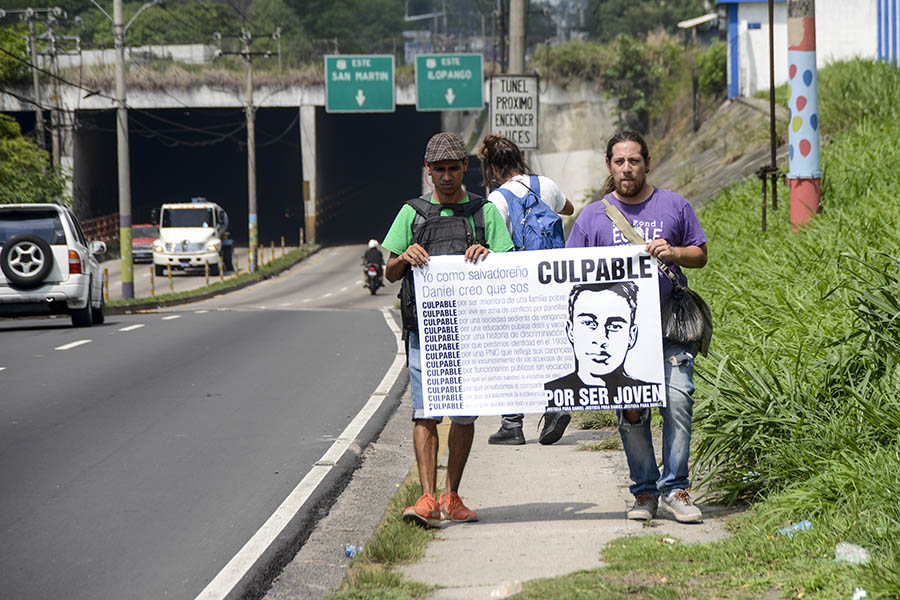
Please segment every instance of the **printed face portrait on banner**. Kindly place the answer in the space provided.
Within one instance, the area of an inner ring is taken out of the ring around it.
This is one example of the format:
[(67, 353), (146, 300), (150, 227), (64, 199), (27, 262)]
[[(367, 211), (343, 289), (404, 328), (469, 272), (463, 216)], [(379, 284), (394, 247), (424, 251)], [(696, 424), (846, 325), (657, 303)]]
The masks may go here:
[(637, 336), (637, 327), (633, 321), (636, 308), (637, 286), (631, 282), (618, 282), (609, 284), (586, 284), (573, 286), (570, 296), (570, 313), (566, 328), (567, 336), (573, 347), (577, 372), (581, 380), (588, 385), (602, 384), (602, 378), (622, 366), (628, 351), (634, 344)]
[(566, 409), (583, 403), (609, 405), (659, 403), (660, 386), (628, 375), (625, 370), (626, 356), (637, 340), (638, 330), (635, 318), (637, 308), (638, 286), (630, 280), (610, 283), (579, 284), (572, 286), (569, 298), (569, 319), (566, 326), (567, 336), (573, 348), (575, 363), (575, 371), (546, 383), (544, 387), (547, 401), (547, 410)]

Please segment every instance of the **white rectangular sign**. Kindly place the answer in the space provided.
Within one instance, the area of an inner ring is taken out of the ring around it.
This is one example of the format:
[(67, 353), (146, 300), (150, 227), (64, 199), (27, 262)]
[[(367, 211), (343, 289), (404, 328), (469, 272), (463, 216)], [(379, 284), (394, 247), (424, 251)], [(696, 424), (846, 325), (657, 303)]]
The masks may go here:
[(496, 75), (491, 77), (490, 90), (490, 130), (492, 134), (504, 136), (523, 149), (538, 149), (539, 79), (537, 75)]
[(594, 410), (666, 406), (656, 261), (639, 246), (608, 247), (493, 253), (477, 264), (467, 263), (462, 256), (433, 256), (426, 268), (414, 268), (425, 415), (490, 415), (529, 412)]

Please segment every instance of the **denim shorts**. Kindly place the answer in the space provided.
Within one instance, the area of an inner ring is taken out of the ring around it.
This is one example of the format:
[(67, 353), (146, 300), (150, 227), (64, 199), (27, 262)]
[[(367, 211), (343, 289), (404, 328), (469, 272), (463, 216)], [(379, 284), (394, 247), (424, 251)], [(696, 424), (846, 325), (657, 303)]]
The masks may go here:
[[(438, 422), (442, 421), (442, 416), (425, 416), (422, 386), (421, 359), (419, 340), (417, 332), (409, 331), (408, 336), (408, 367), (410, 378), (410, 391), (412, 399), (413, 409), (412, 420), (434, 420)], [(451, 422), (463, 425), (473, 424), (478, 416), (449, 416)]]

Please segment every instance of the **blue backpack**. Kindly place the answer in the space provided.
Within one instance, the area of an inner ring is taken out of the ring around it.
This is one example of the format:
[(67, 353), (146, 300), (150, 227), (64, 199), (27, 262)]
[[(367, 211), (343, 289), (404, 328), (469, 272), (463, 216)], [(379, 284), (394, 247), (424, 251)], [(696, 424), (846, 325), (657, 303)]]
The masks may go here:
[(511, 191), (501, 187), (497, 189), (506, 199), (508, 204), (511, 227), (511, 236), (516, 250), (535, 250), (561, 248), (565, 247), (563, 227), (561, 218), (546, 204), (540, 198), (540, 184), (538, 176), (531, 175), (527, 194), (523, 197), (518, 197)]

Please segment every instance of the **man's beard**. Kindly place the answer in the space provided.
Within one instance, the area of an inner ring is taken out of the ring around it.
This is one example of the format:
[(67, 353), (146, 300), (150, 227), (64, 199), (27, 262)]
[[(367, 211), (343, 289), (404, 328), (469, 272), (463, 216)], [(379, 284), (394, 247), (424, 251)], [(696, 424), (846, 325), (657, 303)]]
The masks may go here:
[(629, 189), (624, 187), (621, 182), (615, 182), (616, 191), (619, 196), (625, 198), (629, 198), (638, 196), (644, 188), (646, 184), (646, 180), (641, 180), (638, 187), (638, 179), (631, 180), (636, 184)]

